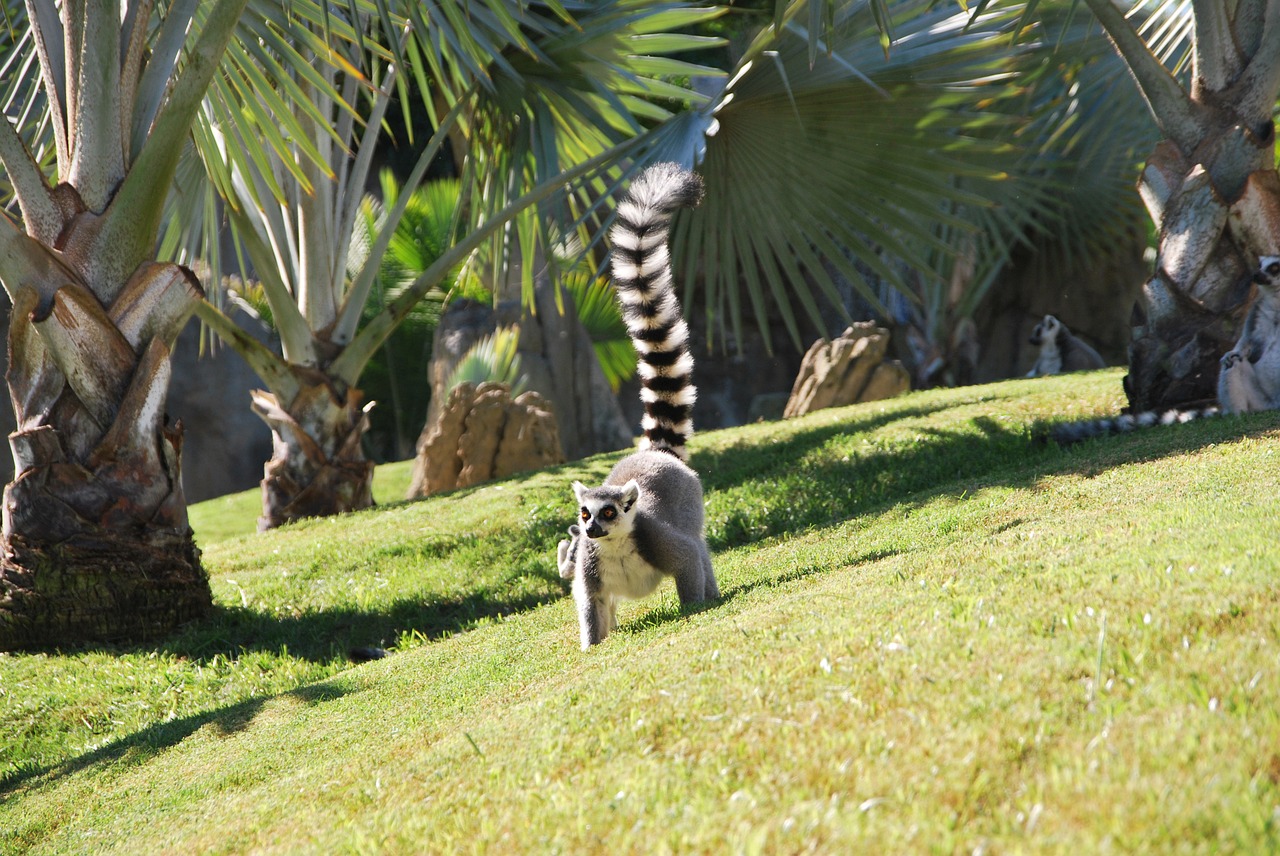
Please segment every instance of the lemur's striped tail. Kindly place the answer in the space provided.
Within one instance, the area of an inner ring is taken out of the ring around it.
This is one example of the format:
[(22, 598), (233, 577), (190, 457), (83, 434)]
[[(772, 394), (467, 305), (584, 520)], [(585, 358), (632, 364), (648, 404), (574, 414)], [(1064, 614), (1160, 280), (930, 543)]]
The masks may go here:
[(641, 449), (666, 450), (680, 459), (687, 460), (686, 442), (693, 432), (691, 414), (696, 395), (692, 379), (693, 360), (688, 341), (688, 328), (674, 290), (668, 243), (671, 219), (678, 208), (695, 206), (702, 200), (703, 186), (701, 178), (673, 163), (651, 165), (633, 181), (627, 195), (618, 206), (616, 220), (611, 233), (613, 279), (625, 322), (639, 356), (638, 370), (642, 384), (641, 397), (645, 411)]
[(1201, 409), (1150, 411), (1089, 420), (1056, 424), (1048, 429), (1048, 437), (1061, 446), (1068, 446), (1094, 437), (1128, 432), (1148, 427), (1183, 423), (1198, 419), (1210, 418), (1219, 415), (1221, 411), (1216, 406)]

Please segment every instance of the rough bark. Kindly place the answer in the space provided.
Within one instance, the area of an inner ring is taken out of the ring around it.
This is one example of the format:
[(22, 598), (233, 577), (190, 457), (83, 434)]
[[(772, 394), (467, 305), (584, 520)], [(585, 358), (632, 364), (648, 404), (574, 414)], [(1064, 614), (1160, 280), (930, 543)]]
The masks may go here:
[(307, 517), (328, 516), (373, 506), (371, 487), (374, 463), (366, 459), (360, 441), (369, 427), (367, 412), (373, 404), (364, 405), (361, 390), (341, 387), (323, 372), (291, 366), (301, 389), (286, 406), (271, 392), (253, 391), (252, 407), (272, 430), (274, 451), (271, 460), (266, 463), (262, 482), (263, 512), (257, 524), (260, 531)]
[(1140, 182), (1140, 191), (1159, 233), (1157, 264), (1134, 309), (1126, 391), (1133, 411), (1203, 405), (1215, 401), (1219, 360), (1234, 344), (1253, 296), (1250, 280), (1259, 255), (1280, 252), (1280, 181), (1274, 167), (1274, 128), (1268, 125), (1262, 137), (1239, 125), (1212, 137), (1189, 157), (1168, 141), (1160, 143), (1149, 159)]
[(94, 642), (139, 641), (166, 634), (181, 623), (205, 615), (211, 604), (210, 590), (188, 522), (180, 477), (181, 425), (168, 425), (164, 407), (170, 378), (170, 343), (200, 294), (192, 276), (174, 265), (141, 266), (110, 308), (102, 306), (92, 292), (77, 282), (66, 283), (45, 300), (36, 289), (16, 288), (9, 337), (9, 385), (18, 428), (9, 437), (15, 465), (15, 480), (4, 489), (3, 554), (0, 558), (0, 650), (28, 649)]
[(1259, 256), (1280, 252), (1280, 180), (1276, 172), (1273, 109), (1280, 91), (1280, 5), (1274, 2), (1229, 4), (1214, 0), (1194, 5), (1195, 64), (1187, 90), (1160, 63), (1115, 6), (1102, 0), (1085, 0), (1106, 29), (1142, 91), (1165, 138), (1152, 153), (1139, 181), (1139, 189), (1158, 232), (1157, 261), (1133, 311), (1130, 371), (1124, 382), (1132, 410), (1193, 406), (1214, 401), (1220, 357), (1234, 345), (1253, 296), (1250, 279)]

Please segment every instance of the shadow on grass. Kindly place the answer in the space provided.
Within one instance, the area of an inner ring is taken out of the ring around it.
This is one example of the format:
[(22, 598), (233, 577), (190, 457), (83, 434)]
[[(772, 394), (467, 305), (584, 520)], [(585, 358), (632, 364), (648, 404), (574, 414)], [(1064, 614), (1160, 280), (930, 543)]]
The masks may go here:
[(898, 505), (914, 507), (939, 495), (961, 496), (982, 488), (999, 485), (1031, 489), (1043, 476), (1072, 472), (1094, 475), (1111, 468), (1170, 456), (1264, 432), (1280, 425), (1280, 415), (1274, 413), (1222, 418), (1181, 425), (1155, 427), (1125, 435), (1101, 438), (1065, 450), (1042, 439), (1033, 425), (981, 417), (942, 430), (926, 424), (893, 434), (879, 432), (893, 423), (927, 416), (938, 410), (953, 409), (954, 403), (944, 408), (920, 408), (819, 427), (773, 443), (700, 452), (694, 461), (711, 496), (708, 520), (708, 541), (713, 551), (754, 543), (771, 537), (822, 528)]
[(403, 634), (409, 633), (428, 641), (470, 630), (486, 620), (529, 610), (564, 597), (564, 586), (557, 576), (553, 583), (548, 572), (547, 591), (504, 594), (481, 590), (446, 599), (403, 598), (371, 609), (332, 609), (282, 617), (250, 608), (215, 605), (212, 616), (159, 646), (160, 652), (197, 659), (223, 654), (234, 657), (253, 651), (278, 652), (287, 649), (290, 656), (322, 663), (346, 658), (351, 648), (391, 646)]
[(725, 589), (720, 598), (686, 605), (675, 604), (653, 610), (620, 626), (619, 630), (624, 633), (634, 633), (646, 628), (654, 627), (673, 622), (682, 618), (717, 609), (739, 597), (761, 588), (775, 588), (794, 582), (842, 568), (846, 568), (877, 561), (901, 553), (895, 550), (871, 550), (859, 554), (839, 557), (794, 568), (777, 575), (748, 581)]
[(340, 698), (351, 693), (351, 689), (327, 681), (272, 695), (248, 699), (217, 710), (203, 712), (165, 722), (157, 723), (112, 741), (96, 749), (61, 763), (46, 766), (31, 764), (10, 771), (0, 778), (0, 802), (13, 791), (34, 780), (46, 777), (61, 778), (91, 767), (106, 766), (130, 767), (139, 765), (182, 742), (199, 730), (208, 727), (219, 737), (229, 737), (248, 728), (267, 702), (274, 699), (293, 699), (308, 706), (317, 706)]

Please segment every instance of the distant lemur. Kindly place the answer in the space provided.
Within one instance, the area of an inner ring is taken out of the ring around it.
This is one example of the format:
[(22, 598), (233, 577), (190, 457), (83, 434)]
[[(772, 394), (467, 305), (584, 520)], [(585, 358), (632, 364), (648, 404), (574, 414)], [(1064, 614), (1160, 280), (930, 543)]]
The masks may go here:
[(1074, 335), (1054, 315), (1045, 315), (1042, 321), (1036, 325), (1029, 339), (1029, 343), (1040, 348), (1037, 361), (1026, 377), (1034, 377), (1102, 368), (1106, 365), (1101, 356), (1089, 345)]
[(639, 599), (652, 593), (666, 577), (673, 577), (682, 605), (720, 597), (704, 535), (703, 489), (697, 473), (687, 465), (686, 443), (692, 432), (691, 413), (695, 398), (687, 327), (674, 291), (668, 245), (671, 218), (679, 208), (697, 206), (704, 190), (700, 177), (673, 164), (660, 164), (647, 169), (633, 181), (627, 196), (618, 206), (616, 223), (611, 231), (613, 279), (627, 329), (638, 352), (644, 414), (639, 450), (620, 460), (600, 487), (592, 488), (573, 482), (580, 521), (569, 527), (570, 538), (558, 543), (557, 558), (560, 575), (572, 579), (583, 650), (603, 640), (617, 626), (616, 609), (619, 599)]
[(1050, 436), (1062, 446), (1102, 434), (1119, 433), (1158, 424), (1170, 424), (1214, 416), (1220, 413), (1244, 413), (1280, 408), (1280, 256), (1263, 256), (1253, 280), (1258, 286), (1257, 295), (1249, 311), (1236, 346), (1221, 358), (1217, 390), (1218, 406), (1195, 410), (1150, 411), (1141, 413), (1058, 425), (1050, 429)]

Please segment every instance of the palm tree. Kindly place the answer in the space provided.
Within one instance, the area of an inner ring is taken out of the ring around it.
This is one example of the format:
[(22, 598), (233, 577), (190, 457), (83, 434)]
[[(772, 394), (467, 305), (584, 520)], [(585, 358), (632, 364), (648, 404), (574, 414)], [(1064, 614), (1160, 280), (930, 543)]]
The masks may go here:
[(1280, 253), (1280, 180), (1276, 168), (1274, 111), (1280, 92), (1280, 4), (1271, 0), (1197, 0), (1177, 13), (1193, 33), (1190, 68), (1160, 49), (1161, 29), (1140, 30), (1109, 0), (1085, 0), (1128, 67), (1164, 138), (1149, 156), (1139, 188), (1158, 231), (1157, 262), (1136, 309), (1126, 390), (1135, 411), (1213, 401), (1220, 357), (1233, 346), (1250, 300), (1249, 280), (1260, 255)]
[[(251, 141), (225, 132), (201, 144), (202, 154), (270, 304), (284, 352), (278, 357), (244, 334), (209, 301), (198, 305), (199, 316), (242, 355), (268, 388), (253, 395), (253, 407), (275, 432), (275, 454), (264, 479), (261, 529), (304, 517), (337, 513), (369, 506), (372, 468), (360, 441), (369, 424), (359, 378), (372, 357), (419, 302), (464, 260), (500, 281), (517, 247), (532, 272), (535, 250), (553, 239), (530, 226), (559, 222), (572, 232), (598, 204), (603, 177), (625, 156), (642, 152), (646, 123), (660, 123), (671, 114), (653, 99), (697, 99), (693, 92), (662, 80), (667, 74), (714, 73), (660, 56), (708, 40), (665, 33), (663, 27), (699, 22), (720, 10), (637, 0), (609, 0), (581, 7), (573, 19), (560, 6), (536, 6), (514, 0), (480, 0), (459, 17), (445, 6), (429, 7), (430, 21), (408, 16), (405, 39), (371, 55), (371, 18), (342, 21), (347, 36), (329, 49), (344, 52), (346, 71), (297, 74), (289, 104), (259, 107), (293, 119), (293, 139), (319, 153), (326, 171), (292, 168), (293, 155), (286, 151), (255, 159), (239, 155)], [(455, 242), (381, 311), (371, 317), (365, 312), (381, 262), (412, 193), (404, 192), (380, 222), (380, 233), (351, 272), (347, 255), (383, 117), (406, 74), (414, 73), (436, 126), (404, 187), (412, 191), (447, 140), (458, 135), (466, 140), (463, 212)], [(370, 56), (368, 86), (349, 71)], [(572, 194), (562, 188), (582, 181)]]
[[(11, 439), (16, 475), (5, 491), (0, 589), (0, 649), (149, 638), (208, 611), (211, 595), (188, 522), (180, 478), (182, 426), (168, 423), (165, 412), (173, 340), (204, 296), (195, 276), (184, 266), (159, 260), (158, 241), (171, 185), (191, 138), (212, 134), (201, 107), (212, 86), (245, 93), (262, 84), (253, 61), (267, 55), (281, 67), (312, 68), (317, 58), (294, 48), (286, 35), (303, 22), (327, 21), (326, 9), (303, 0), (283, 5), (248, 0), (95, 2), (29, 0), (22, 9), (5, 0), (8, 45), (0, 75), (0, 162), (5, 210), (0, 213), (0, 279), (13, 304), (8, 382), (18, 424)], [(260, 135), (239, 132), (255, 155), (285, 144), (253, 102), (239, 102), (227, 121), (258, 125)]]

